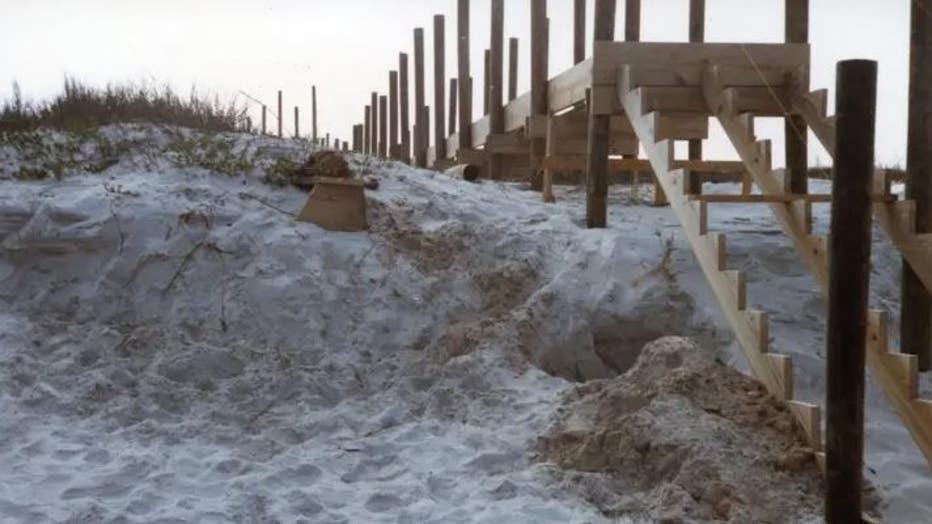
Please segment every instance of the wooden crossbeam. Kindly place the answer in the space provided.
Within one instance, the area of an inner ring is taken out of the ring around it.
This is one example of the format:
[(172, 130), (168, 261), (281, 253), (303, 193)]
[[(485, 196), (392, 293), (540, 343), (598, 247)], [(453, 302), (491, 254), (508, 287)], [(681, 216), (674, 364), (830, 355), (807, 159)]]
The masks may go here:
[[(791, 194), (751, 194), (747, 195), (737, 194), (712, 194), (692, 195), (688, 196), (690, 200), (711, 203), (788, 203), (797, 202), (820, 203), (830, 203), (832, 200), (832, 194)], [(893, 196), (881, 196), (873, 196), (874, 202), (893, 202), (897, 198)]]
[[(744, 164), (736, 161), (686, 160), (676, 160), (672, 163), (674, 168), (706, 173), (741, 175), (745, 172)], [(554, 170), (579, 170), (585, 168), (585, 157), (580, 155), (552, 156), (543, 160), (542, 167), (547, 167)], [(611, 158), (609, 162), (609, 169), (614, 172), (635, 171), (648, 171), (652, 169), (649, 160), (632, 158)]]

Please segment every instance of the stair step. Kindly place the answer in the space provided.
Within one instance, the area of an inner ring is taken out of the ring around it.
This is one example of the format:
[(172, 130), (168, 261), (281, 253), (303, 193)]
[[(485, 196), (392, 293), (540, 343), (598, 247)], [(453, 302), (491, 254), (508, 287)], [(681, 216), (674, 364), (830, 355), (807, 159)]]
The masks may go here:
[(804, 432), (807, 436), (809, 445), (817, 452), (823, 449), (821, 418), (821, 408), (817, 405), (799, 401), (792, 400), (787, 403), (791, 411), (792, 411), (803, 428)]
[(783, 390), (779, 396), (779, 400), (788, 401), (792, 399), (794, 395), (794, 380), (792, 359), (787, 355), (772, 353), (768, 353), (767, 356), (776, 373), (780, 379), (780, 381), (783, 386)]
[(723, 272), (728, 279), (733, 296), (735, 297), (737, 308), (740, 312), (746, 310), (746, 299), (747, 295), (746, 288), (746, 278), (744, 272), (737, 270), (725, 270)]
[(896, 373), (897, 381), (905, 390), (908, 398), (916, 398), (918, 395), (918, 359), (915, 355), (911, 355), (900, 353), (885, 353), (882, 357), (890, 368)]
[(746, 310), (745, 313), (753, 326), (759, 337), (758, 344), (758, 350), (762, 353), (768, 353), (769, 347), (769, 317), (766, 312), (758, 310)]

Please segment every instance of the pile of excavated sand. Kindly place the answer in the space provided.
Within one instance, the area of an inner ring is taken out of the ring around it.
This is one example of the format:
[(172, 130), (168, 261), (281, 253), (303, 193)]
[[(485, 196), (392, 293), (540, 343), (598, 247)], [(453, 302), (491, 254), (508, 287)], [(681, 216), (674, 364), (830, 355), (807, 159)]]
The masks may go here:
[(712, 359), (688, 339), (668, 336), (647, 345), (633, 368), (619, 378), (589, 382), (565, 393), (557, 421), (543, 442), (544, 457), (566, 470), (611, 475), (611, 482), (602, 475), (579, 481), (587, 476), (568, 474), (582, 488), (583, 495), (607, 514), (629, 516), (643, 511), (643, 518), (656, 521), (795, 522), (818, 521), (822, 511), (820, 475), (812, 452), (787, 409), (768, 395), (760, 384)]

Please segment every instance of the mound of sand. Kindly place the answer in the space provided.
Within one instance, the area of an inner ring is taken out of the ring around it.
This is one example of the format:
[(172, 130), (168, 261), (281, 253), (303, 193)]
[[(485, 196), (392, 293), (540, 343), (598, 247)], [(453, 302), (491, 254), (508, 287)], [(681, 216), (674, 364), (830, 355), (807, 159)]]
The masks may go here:
[(543, 444), (544, 457), (562, 468), (582, 472), (607, 474), (605, 483), (581, 482), (586, 497), (606, 514), (632, 516), (666, 521), (789, 522), (816, 520), (821, 513), (821, 481), (812, 451), (806, 447), (801, 433), (787, 409), (767, 395), (760, 384), (710, 358), (686, 338), (666, 337), (647, 345), (632, 369), (616, 379), (590, 382), (566, 393), (557, 420)]

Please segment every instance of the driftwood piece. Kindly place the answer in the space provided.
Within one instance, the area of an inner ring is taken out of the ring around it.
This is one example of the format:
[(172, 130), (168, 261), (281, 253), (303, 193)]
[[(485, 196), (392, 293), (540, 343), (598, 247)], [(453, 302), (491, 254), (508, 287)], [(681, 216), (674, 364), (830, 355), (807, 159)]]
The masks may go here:
[(481, 167), (471, 164), (459, 164), (451, 167), (444, 171), (444, 174), (452, 178), (459, 179), (471, 182), (478, 181), (481, 170)]

